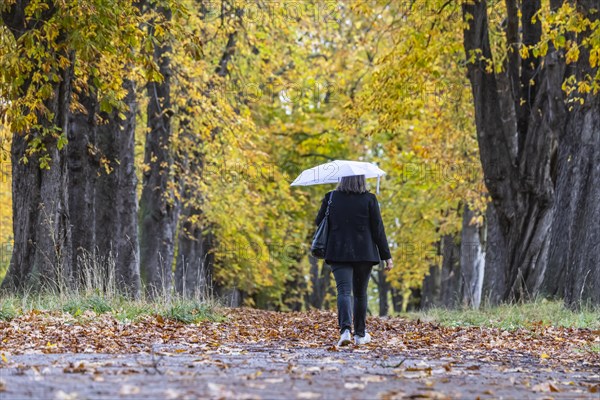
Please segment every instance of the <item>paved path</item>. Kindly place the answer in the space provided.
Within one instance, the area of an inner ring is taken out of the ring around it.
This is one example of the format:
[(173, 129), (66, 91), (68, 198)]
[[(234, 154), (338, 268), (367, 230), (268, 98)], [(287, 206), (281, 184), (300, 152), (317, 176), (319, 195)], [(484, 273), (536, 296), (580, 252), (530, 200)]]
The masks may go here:
[(547, 398), (562, 399), (598, 399), (599, 395), (590, 391), (599, 380), (598, 372), (569, 370), (558, 371), (545, 368), (534, 360), (521, 359), (513, 365), (490, 362), (481, 363), (476, 359), (421, 359), (407, 358), (401, 354), (385, 357), (365, 349), (351, 348), (334, 351), (323, 349), (281, 349), (252, 346), (233, 348), (225, 346), (202, 354), (187, 354), (184, 349), (162, 346), (153, 354), (38, 354), (14, 356), (10, 367), (0, 369), (0, 378), (4, 383), (5, 391), (0, 393), (0, 399), (184, 399), (208, 398), (213, 399), (397, 399), (403, 398), (470, 399), (480, 398), (527, 399)]
[(594, 349), (600, 341), (600, 332), (588, 329), (558, 328), (534, 324), (530, 328), (507, 331), (495, 328), (461, 327), (445, 327), (432, 323), (395, 318), (368, 317), (368, 327), (374, 338), (373, 342), (364, 346), (350, 346), (339, 349), (332, 345), (338, 335), (335, 313), (319, 311), (288, 313), (247, 309), (228, 309), (225, 321), (186, 324), (150, 317), (135, 323), (122, 323), (107, 314), (86, 313), (78, 318), (58, 313), (33, 312), (8, 322), (0, 320), (0, 400), (17, 399), (253, 399), (408, 399), (428, 398), (449, 399), (600, 399), (600, 355)]

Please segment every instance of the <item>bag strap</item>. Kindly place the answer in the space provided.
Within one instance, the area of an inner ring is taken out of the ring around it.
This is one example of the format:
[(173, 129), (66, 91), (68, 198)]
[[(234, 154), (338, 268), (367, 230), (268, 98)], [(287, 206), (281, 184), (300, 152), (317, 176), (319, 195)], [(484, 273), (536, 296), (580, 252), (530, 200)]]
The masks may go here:
[(328, 203), (326, 210), (325, 216), (326, 218), (329, 214), (330, 204), (332, 203), (333, 191), (332, 191), (329, 198)]

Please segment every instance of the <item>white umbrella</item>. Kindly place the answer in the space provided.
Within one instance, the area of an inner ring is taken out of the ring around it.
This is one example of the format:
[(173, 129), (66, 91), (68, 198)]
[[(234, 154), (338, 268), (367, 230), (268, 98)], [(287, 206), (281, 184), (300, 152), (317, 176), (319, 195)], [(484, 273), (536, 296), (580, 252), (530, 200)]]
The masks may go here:
[(336, 183), (344, 176), (348, 176), (365, 175), (365, 178), (372, 178), (377, 177), (377, 193), (379, 193), (379, 185), (380, 177), (387, 174), (374, 164), (366, 162), (342, 160), (335, 160), (330, 162), (305, 170), (292, 182), (291, 186), (304, 186), (321, 184)]

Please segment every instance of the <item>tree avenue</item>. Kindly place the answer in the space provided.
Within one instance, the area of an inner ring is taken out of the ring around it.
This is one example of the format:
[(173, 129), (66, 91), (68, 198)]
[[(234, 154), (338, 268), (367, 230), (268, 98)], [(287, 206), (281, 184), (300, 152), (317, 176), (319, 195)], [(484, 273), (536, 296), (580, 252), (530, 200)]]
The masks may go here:
[(289, 187), (293, 179), (303, 170), (332, 159), (355, 159), (377, 163), (386, 173), (377, 195), (396, 267), (390, 271), (376, 270), (371, 291), (379, 313), (437, 306), (470, 307), (546, 297), (563, 299), (570, 308), (600, 304), (600, 106), (599, 99), (600, 25), (598, 5), (592, 0), (477, 1), (473, 0), (278, 2), (219, 0), (5, 0), (0, 6), (0, 140), (7, 178), (0, 182), (13, 199), (0, 206), (1, 219), (0, 240), (10, 245), (10, 256), (0, 261), (1, 291), (14, 292), (41, 290), (64, 292), (90, 287), (100, 292), (115, 291), (131, 298), (201, 297), (216, 295), (228, 304), (287, 310), (332, 307), (335, 294), (329, 267), (308, 255), (314, 217), (327, 186)]

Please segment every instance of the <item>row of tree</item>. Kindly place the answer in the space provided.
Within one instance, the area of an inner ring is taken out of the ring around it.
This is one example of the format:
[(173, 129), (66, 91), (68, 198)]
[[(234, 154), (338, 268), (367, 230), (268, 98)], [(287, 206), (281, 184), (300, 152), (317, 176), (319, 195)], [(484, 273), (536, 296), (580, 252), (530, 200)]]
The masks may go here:
[(245, 304), (286, 309), (327, 306), (331, 277), (327, 267), (308, 257), (305, 249), (314, 228), (311, 224), (324, 188), (290, 189), (289, 184), (301, 170), (329, 160), (359, 158), (376, 162), (387, 172), (379, 199), (397, 269), (374, 274), (382, 313), (387, 313), (389, 298), (396, 311), (415, 305), (471, 306), (532, 298), (541, 295), (564, 298), (569, 306), (600, 303), (600, 274), (598, 218), (598, 86), (599, 24), (592, 0), (540, 2), (449, 1), (317, 1), (295, 2), (168, 0), (125, 0), (45, 1), (11, 0), (0, 5), (0, 95), (3, 127), (8, 128), (12, 174), (13, 255), (1, 288), (13, 291), (44, 287), (61, 290), (82, 285), (90, 273), (113, 277), (120, 291), (130, 296), (202, 295), (213, 289)]

